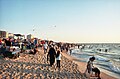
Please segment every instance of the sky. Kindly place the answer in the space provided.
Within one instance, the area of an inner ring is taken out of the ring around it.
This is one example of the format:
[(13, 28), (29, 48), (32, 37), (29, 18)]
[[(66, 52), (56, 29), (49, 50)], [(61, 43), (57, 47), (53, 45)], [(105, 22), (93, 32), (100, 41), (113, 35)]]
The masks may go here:
[(32, 34), (37, 37), (39, 38), (57, 41), (69, 42), (80, 43), (120, 43), (120, 0), (0, 0), (0, 29), (3, 30), (7, 31), (11, 33), (19, 33), (27, 35), (28, 34)]

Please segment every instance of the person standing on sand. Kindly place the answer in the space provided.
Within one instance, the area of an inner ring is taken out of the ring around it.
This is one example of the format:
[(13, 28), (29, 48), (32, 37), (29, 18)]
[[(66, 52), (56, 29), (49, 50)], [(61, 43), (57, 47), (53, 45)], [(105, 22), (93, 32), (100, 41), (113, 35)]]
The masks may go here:
[(57, 66), (60, 70), (60, 67), (61, 55), (60, 51), (58, 49), (56, 56), (57, 64)]
[(73, 49), (70, 49), (70, 56), (71, 54)]
[(50, 63), (50, 67), (51, 66), (54, 64), (56, 56), (56, 52), (54, 48), (52, 46), (49, 50), (48, 54), (47, 55), (47, 61), (51, 62)]
[(9, 38), (5, 40), (6, 47), (6, 51), (7, 49), (9, 52), (11, 45), (12, 47), (12, 43), (10, 38)]
[(44, 45), (43, 43), (44, 54), (46, 54), (47, 53), (48, 45), (46, 41)]

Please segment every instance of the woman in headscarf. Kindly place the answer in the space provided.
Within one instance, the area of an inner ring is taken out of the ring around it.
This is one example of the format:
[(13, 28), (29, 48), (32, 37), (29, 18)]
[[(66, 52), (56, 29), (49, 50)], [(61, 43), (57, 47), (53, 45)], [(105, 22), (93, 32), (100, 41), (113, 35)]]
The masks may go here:
[(49, 59), (50, 63), (50, 67), (51, 66), (54, 64), (56, 56), (56, 52), (54, 48), (52, 46), (49, 50), (48, 54), (47, 55), (47, 62)]

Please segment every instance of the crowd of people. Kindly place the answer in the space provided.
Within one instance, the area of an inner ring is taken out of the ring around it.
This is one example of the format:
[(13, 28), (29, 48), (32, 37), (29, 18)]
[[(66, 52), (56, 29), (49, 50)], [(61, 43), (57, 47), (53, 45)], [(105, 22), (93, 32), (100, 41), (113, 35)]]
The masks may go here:
[(47, 49), (51, 47), (54, 47), (56, 49), (54, 50), (60, 49), (61, 52), (64, 50), (68, 51), (69, 50), (71, 46), (74, 46), (71, 44), (67, 43), (55, 42), (47, 40), (42, 40), (37, 38), (29, 39), (21, 39), (17, 38), (19, 39), (9, 38), (0, 38), (0, 54), (4, 55), (5, 56), (8, 52), (12, 52), (11, 53), (17, 50), (17, 52), (19, 48), (20, 53), (25, 52), (27, 51), (25, 50), (31, 50), (29, 51), (30, 53), (31, 54), (35, 54), (37, 52), (37, 48), (39, 47), (43, 48), (45, 55), (47, 53)]
[[(41, 40), (36, 38), (32, 39), (21, 39), (5, 38), (0, 38), (0, 55), (4, 57), (4, 58), (7, 57), (11, 58), (15, 58), (19, 57), (19, 54), (22, 53), (26, 53), (26, 52), (30, 54), (34, 54), (33, 55), (37, 53), (38, 52), (38, 48), (42, 48), (44, 52), (44, 54), (47, 54), (47, 59), (50, 64), (50, 66), (53, 66), (55, 62), (56, 59), (57, 61), (57, 66), (60, 70), (60, 65), (61, 55), (62, 57), (61, 53), (63, 50), (67, 51), (69, 50), (71, 46), (73, 46), (72, 44), (66, 43), (56, 42), (45, 40)], [(28, 52), (26, 51), (29, 50)], [(18, 54), (17, 52), (18, 50)]]
[[(0, 55), (3, 55), (3, 57), (8, 57), (13, 58), (15, 55), (15, 57), (19, 57), (20, 52), (21, 53), (25, 53), (27, 49), (28, 50), (30, 51), (27, 53), (32, 54), (33, 54), (33, 55), (37, 53), (38, 51), (38, 47), (41, 47), (43, 50), (45, 55), (46, 53), (47, 55), (47, 61), (49, 61), (51, 68), (54, 64), (56, 59), (57, 63), (57, 66), (60, 70), (60, 66), (61, 56), (62, 56), (61, 51), (62, 53), (64, 49), (66, 52), (70, 51), (70, 56), (72, 52), (72, 49), (71, 48), (75, 46), (74, 44), (66, 43), (56, 42), (45, 40), (41, 40), (36, 38), (32, 39), (21, 39), (23, 40), (19, 39), (7, 38), (8, 39), (0, 38)], [(90, 75), (91, 75), (92, 72), (95, 72), (95, 75), (98, 76), (99, 79), (100, 79), (100, 72), (98, 68), (93, 68), (93, 62), (95, 59), (95, 57), (92, 57), (88, 62), (87, 66), (87, 70)], [(18, 50), (18, 54), (17, 52)]]

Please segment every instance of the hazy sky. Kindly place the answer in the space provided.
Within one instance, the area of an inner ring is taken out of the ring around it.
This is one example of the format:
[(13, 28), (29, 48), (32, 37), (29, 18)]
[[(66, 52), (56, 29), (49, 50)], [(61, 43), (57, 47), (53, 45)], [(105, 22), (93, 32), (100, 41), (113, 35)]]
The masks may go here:
[[(55, 41), (77, 42), (88, 42), (86, 43), (93, 42), (103, 42), (120, 43), (120, 0), (0, 0), (0, 29), (5, 30), (12, 33), (30, 34), (30, 33), (40, 38), (47, 39), (51, 39)], [(34, 28), (34, 32), (33, 30)]]

